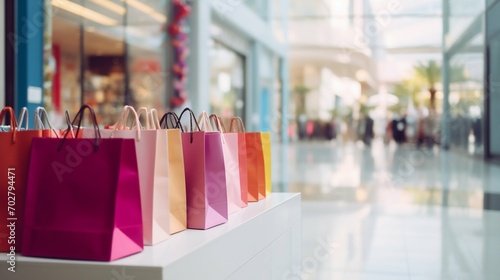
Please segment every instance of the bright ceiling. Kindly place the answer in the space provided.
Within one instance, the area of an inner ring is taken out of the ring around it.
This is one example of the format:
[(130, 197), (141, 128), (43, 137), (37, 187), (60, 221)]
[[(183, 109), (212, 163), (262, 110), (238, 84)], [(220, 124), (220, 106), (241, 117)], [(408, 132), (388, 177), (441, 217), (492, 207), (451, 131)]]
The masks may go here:
[[(442, 8), (442, 0), (421, 0), (417, 1), (401, 0), (290, 0), (290, 25), (298, 27), (302, 25), (308, 26), (308, 30), (312, 30), (319, 35), (327, 33), (333, 29), (347, 29), (350, 21), (361, 20), (367, 21), (379, 19), (379, 29), (382, 40), (376, 47), (397, 51), (402, 48), (441, 48), (442, 30), (441, 26), (442, 22), (441, 12)], [(357, 5), (365, 3), (361, 9), (352, 11), (350, 7), (351, 1)], [(391, 5), (396, 5), (400, 7), (396, 12), (392, 12)], [(289, 32), (295, 31), (291, 27)]]
[[(374, 80), (384, 83), (391, 83), (400, 81), (411, 74), (413, 65), (417, 62), (433, 59), (441, 60), (442, 38), (442, 0), (421, 0), (417, 1), (399, 0), (289, 0), (290, 9), (289, 28), (290, 57), (294, 68), (299, 69), (311, 61), (323, 63), (340, 76), (355, 78), (355, 75), (345, 75), (341, 73), (355, 73), (359, 70), (366, 70)], [(317, 58), (321, 52), (321, 60)]]

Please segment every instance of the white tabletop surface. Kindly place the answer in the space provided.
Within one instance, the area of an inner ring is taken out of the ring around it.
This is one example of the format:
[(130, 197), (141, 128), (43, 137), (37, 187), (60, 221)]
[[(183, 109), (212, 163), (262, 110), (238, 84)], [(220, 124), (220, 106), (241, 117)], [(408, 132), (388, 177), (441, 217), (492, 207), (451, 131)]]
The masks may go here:
[[(245, 239), (244, 234), (253, 234), (255, 228), (255, 234), (269, 231), (257, 240), (263, 240), (259, 243), (271, 242), (272, 235), (278, 236), (283, 229), (300, 219), (300, 193), (273, 193), (265, 199), (258, 202), (249, 203), (248, 207), (230, 215), (228, 223), (206, 230), (186, 230), (171, 236), (168, 240), (153, 246), (145, 246), (143, 252), (111, 262), (98, 262), (37, 258), (17, 256), (17, 270), (40, 268), (42, 272), (44, 267), (54, 269), (68, 270), (77, 267), (92, 270), (98, 269), (103, 266), (112, 267), (119, 269), (125, 267), (129, 269), (134, 266), (136, 269), (154, 271), (163, 275), (162, 269), (187, 256), (192, 257), (194, 251), (199, 251), (208, 256), (216, 249), (209, 246), (224, 247), (222, 239), (228, 236), (232, 239), (226, 244), (241, 244), (235, 243), (235, 238)], [(0, 253), (0, 279), (26, 279), (24, 278), (17, 278), (7, 271), (6, 253)], [(250, 257), (253, 245), (247, 248), (243, 247), (237, 249)], [(204, 247), (210, 249), (199, 250)], [(254, 244), (258, 247), (261, 244)], [(255, 223), (250, 222), (255, 219)], [(266, 241), (268, 235), (270, 239)], [(251, 223), (252, 227), (248, 228)]]

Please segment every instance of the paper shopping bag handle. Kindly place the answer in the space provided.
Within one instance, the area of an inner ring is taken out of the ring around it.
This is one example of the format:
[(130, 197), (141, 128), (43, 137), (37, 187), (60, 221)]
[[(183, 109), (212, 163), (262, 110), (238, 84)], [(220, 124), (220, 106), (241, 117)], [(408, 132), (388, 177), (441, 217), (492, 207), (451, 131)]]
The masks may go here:
[(175, 112), (166, 112), (162, 117), (160, 121), (160, 128), (165, 129), (173, 129), (180, 128), (182, 132), (185, 132), (181, 124), (179, 127), (179, 118)]
[(216, 130), (222, 133), (228, 132), (227, 131), (223, 122), (221, 118), (215, 114), (211, 114), (209, 117), (211, 121), (213, 121), (215, 124)]
[[(27, 107), (23, 107), (21, 110), (17, 119), (17, 129), (20, 130), (28, 130), (29, 126), (29, 122), (28, 111)], [(22, 129), (23, 121), (24, 123), (24, 129)]]
[[(137, 114), (139, 122), (140, 123), (136, 123), (136, 127), (137, 126), (141, 127), (141, 129), (152, 129), (155, 127), (151, 127), (150, 118), (148, 111), (149, 110), (145, 107), (142, 107), (137, 110)], [(143, 113), (145, 114), (146, 125), (144, 127), (140, 122), (140, 118)]]
[(68, 109), (67, 111), (66, 109), (65, 114), (66, 123), (68, 127), (65, 132), (66, 133), (71, 133), (72, 137), (72, 138), (76, 138), (74, 132), (74, 126), (71, 122), (71, 121)]
[[(112, 135), (111, 133), (111, 138), (113, 138), (116, 131), (117, 130), (128, 130), (127, 125), (128, 118), (129, 114), (129, 112), (132, 112), (133, 121), (135, 122), (135, 126), (131, 124), (130, 130), (136, 129), (136, 140), (138, 143), (141, 139), (141, 129), (144, 129), (143, 128), (140, 122), (138, 114), (134, 108), (132, 106), (126, 105), (125, 107), (124, 105), (124, 110), (117, 123), (117, 124), (114, 125)], [(146, 115), (147, 115), (147, 109), (144, 107), (141, 109), (146, 111)]]
[[(98, 151), (99, 140), (102, 138), (100, 132), (97, 122), (97, 119), (94, 110), (90, 106), (85, 104), (84, 106), (83, 104), (75, 117), (71, 123), (68, 123), (69, 126), (73, 126), (76, 122), (78, 119), (78, 125), (76, 135), (79, 135), (83, 119), (83, 115), (86, 109), (88, 109), (91, 117), (91, 121), (92, 121), (95, 133), (94, 144), (94, 151)], [(64, 143), (70, 131), (70, 129), (68, 129), (65, 134), (57, 150), (58, 152), (61, 150)]]
[(193, 131), (194, 133), (193, 121), (194, 119), (194, 122), (198, 131), (202, 131), (199, 126), (194, 113), (190, 108), (185, 108), (180, 115), (176, 127), (180, 128), (181, 127), (182, 127), (181, 121), (184, 114), (184, 113), (189, 112), (190, 116), (190, 143), (194, 142), (193, 141)]
[(230, 128), (230, 132), (245, 132), (245, 127), (243, 122), (241, 118), (239, 117), (234, 117), (231, 119)]
[(210, 118), (207, 112), (203, 111), (199, 116), (198, 118), (198, 122), (200, 125), (202, 130), (205, 131), (210, 132), (215, 131), (210, 121)]
[(45, 128), (44, 123), (44, 119), (47, 124), (48, 127), (53, 131), (57, 138), (60, 138), (59, 134), (54, 127), (50, 121), (48, 114), (44, 107), (37, 107), (35, 111), (34, 120), (34, 129), (39, 130), (44, 130)]
[[(113, 138), (116, 131), (117, 130), (128, 130), (127, 125), (128, 118), (129, 116), (129, 112), (132, 112), (133, 121), (135, 122), (135, 127), (133, 123), (130, 127), (131, 130), (134, 129), (136, 130), (136, 141), (140, 141), (141, 139), (141, 129), (144, 129), (143, 128), (140, 122), (138, 114), (134, 108), (132, 106), (126, 105), (118, 121), (115, 125), (112, 126), (113, 130), (112, 135), (111, 133), (111, 138)], [(147, 109), (144, 107), (139, 110), (141, 110), (146, 111), (146, 115), (147, 115)]]
[(4, 107), (0, 113), (0, 124), (3, 124), (4, 118), (7, 113), (9, 113), (10, 119), (10, 131), (14, 132), (13, 133), (12, 138), (12, 143), (15, 143), (16, 137), (17, 123), (15, 115), (14, 116), (14, 111), (12, 107)]
[(198, 131), (202, 131), (198, 123), (195, 115), (193, 111), (189, 108), (185, 108), (181, 113), (179, 116), (178, 121), (176, 127), (181, 127), (181, 121), (184, 114), (184, 113), (189, 112), (190, 116), (190, 126), (189, 128), (190, 132), (194, 132), (193, 121), (196, 126), (196, 129), (197, 127)]
[(155, 108), (151, 108), (153, 109), (150, 109), (150, 114), (149, 118), (150, 122), (150, 125), (152, 129), (161, 129), (161, 126), (158, 114), (158, 112)]

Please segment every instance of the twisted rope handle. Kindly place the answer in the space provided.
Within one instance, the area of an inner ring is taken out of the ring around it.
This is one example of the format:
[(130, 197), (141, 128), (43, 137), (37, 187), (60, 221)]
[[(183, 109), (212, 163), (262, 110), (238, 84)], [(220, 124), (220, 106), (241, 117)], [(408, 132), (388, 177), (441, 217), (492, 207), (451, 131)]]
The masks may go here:
[[(167, 112), (162, 118), (160, 122), (160, 128), (164, 129), (175, 129), (180, 128), (182, 132), (185, 132), (181, 124), (180, 126), (180, 123), (179, 118), (175, 112)], [(172, 127), (170, 128), (169, 126), (169, 122)]]
[(152, 129), (161, 129), (161, 125), (159, 119), (158, 112), (156, 109), (152, 108), (150, 111), (150, 115), (149, 117), (150, 123), (150, 127), (151, 125)]
[(60, 138), (59, 134), (54, 127), (50, 121), (48, 114), (44, 107), (37, 107), (35, 111), (34, 120), (34, 129), (43, 130), (45, 129), (44, 122), (44, 118), (47, 125), (48, 127), (53, 131), (57, 138)]
[[(95, 133), (94, 144), (94, 151), (98, 151), (98, 147), (99, 141), (100, 140), (102, 139), (99, 128), (97, 123), (97, 119), (94, 110), (88, 105), (82, 105), (80, 109), (75, 117), (71, 123), (70, 123), (68, 119), (67, 119), (68, 123), (69, 126), (73, 126), (76, 122), (78, 119), (78, 126), (76, 135), (79, 135), (79, 131), (80, 131), (83, 119), (83, 116), (86, 109), (89, 110)], [(68, 128), (57, 150), (58, 152), (61, 150), (64, 143), (65, 142), (70, 131), (70, 129)], [(67, 116), (67, 118), (69, 118), (69, 112), (68, 114), (66, 110)]]
[(210, 122), (210, 119), (208, 114), (206, 114), (208, 113), (204, 111), (199, 115), (198, 122), (201, 126), (201, 130), (209, 132), (214, 131), (214, 130)]
[(194, 130), (193, 125), (193, 119), (198, 131), (202, 131), (196, 119), (196, 117), (193, 111), (189, 108), (185, 108), (180, 115), (178, 119), (178, 121), (176, 127), (182, 127), (181, 121), (184, 114), (184, 113), (189, 112), (190, 116), (190, 143), (192, 143), (194, 139), (193, 134)]
[(8, 113), (10, 117), (10, 131), (14, 132), (13, 133), (12, 138), (12, 143), (15, 143), (16, 139), (17, 123), (13, 108), (11, 107), (4, 107), (0, 113), (0, 124), (3, 124), (4, 119), (6, 114)]
[(22, 130), (22, 126), (23, 122), (25, 123), (24, 130), (28, 130), (29, 126), (29, 122), (28, 111), (27, 107), (23, 107), (17, 119), (17, 128), (18, 130)]
[(215, 124), (216, 130), (222, 133), (226, 133), (227, 131), (223, 122), (221, 118), (215, 114), (211, 114), (209, 117), (211, 121), (213, 121)]
[(244, 124), (241, 118), (239, 117), (234, 117), (231, 119), (230, 128), (230, 132), (246, 132)]
[[(118, 121), (114, 126), (112, 134), (112, 137), (114, 137), (114, 133), (118, 130), (126, 130), (127, 126), (126, 125), (130, 111), (133, 115), (133, 119), (135, 122), (135, 126), (131, 129), (135, 128), (136, 130), (136, 141), (140, 141), (141, 137), (141, 133), (140, 131), (142, 127), (140, 123), (138, 114), (132, 106), (130, 106), (126, 105), (125, 107), (124, 105), (124, 110), (121, 115)], [(144, 107), (140, 109), (144, 108), (147, 113), (147, 109)]]

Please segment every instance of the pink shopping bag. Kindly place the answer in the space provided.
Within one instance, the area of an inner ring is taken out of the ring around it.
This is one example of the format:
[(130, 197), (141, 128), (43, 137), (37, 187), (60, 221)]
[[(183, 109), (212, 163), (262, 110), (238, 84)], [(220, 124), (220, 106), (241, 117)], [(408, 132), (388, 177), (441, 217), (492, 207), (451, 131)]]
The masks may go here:
[[(169, 188), (168, 183), (169, 179), (168, 170), (167, 139), (167, 132), (150, 128), (149, 114), (147, 108), (143, 107), (136, 112), (134, 108), (130, 106), (125, 106), (118, 122), (107, 129), (100, 130), (100, 133), (103, 138), (122, 138), (134, 140), (138, 166), (141, 196), (144, 245), (153, 245), (162, 242), (170, 237), (169, 194)], [(83, 130), (82, 138), (95, 138), (95, 132), (93, 129), (87, 128)], [(145, 122), (143, 126), (139, 120), (140, 113), (144, 113)], [(127, 127), (127, 121), (130, 114), (134, 123)]]
[[(227, 222), (228, 214), (226, 182), (224, 160), (220, 133), (216, 132), (207, 132), (201, 131), (193, 112), (187, 107), (179, 117), (179, 127), (181, 124), (182, 117), (187, 111), (190, 115), (190, 131), (182, 133), (183, 152), (184, 156), (186, 185), (187, 205), (187, 227), (193, 229), (207, 229)], [(194, 131), (193, 121), (196, 126), (197, 131)]]
[(112, 261), (142, 251), (143, 245), (142, 219), (138, 171), (134, 139), (101, 139), (95, 115), (91, 107), (84, 104), (75, 118), (79, 123), (77, 133), (80, 128), (85, 109), (90, 110), (96, 137), (92, 139), (69, 139), (67, 132), (63, 139), (45, 138), (34, 138), (31, 151), (26, 199), (25, 220), (22, 254), (26, 256), (103, 261)]
[(228, 208), (229, 214), (236, 212), (242, 208), (248, 206), (241, 199), (241, 189), (239, 163), (239, 154), (238, 135), (235, 133), (227, 133), (224, 124), (217, 115), (213, 114), (209, 116), (211, 123), (215, 123), (212, 127), (217, 131), (221, 132), (225, 168), (226, 172), (226, 179), (228, 198)]

